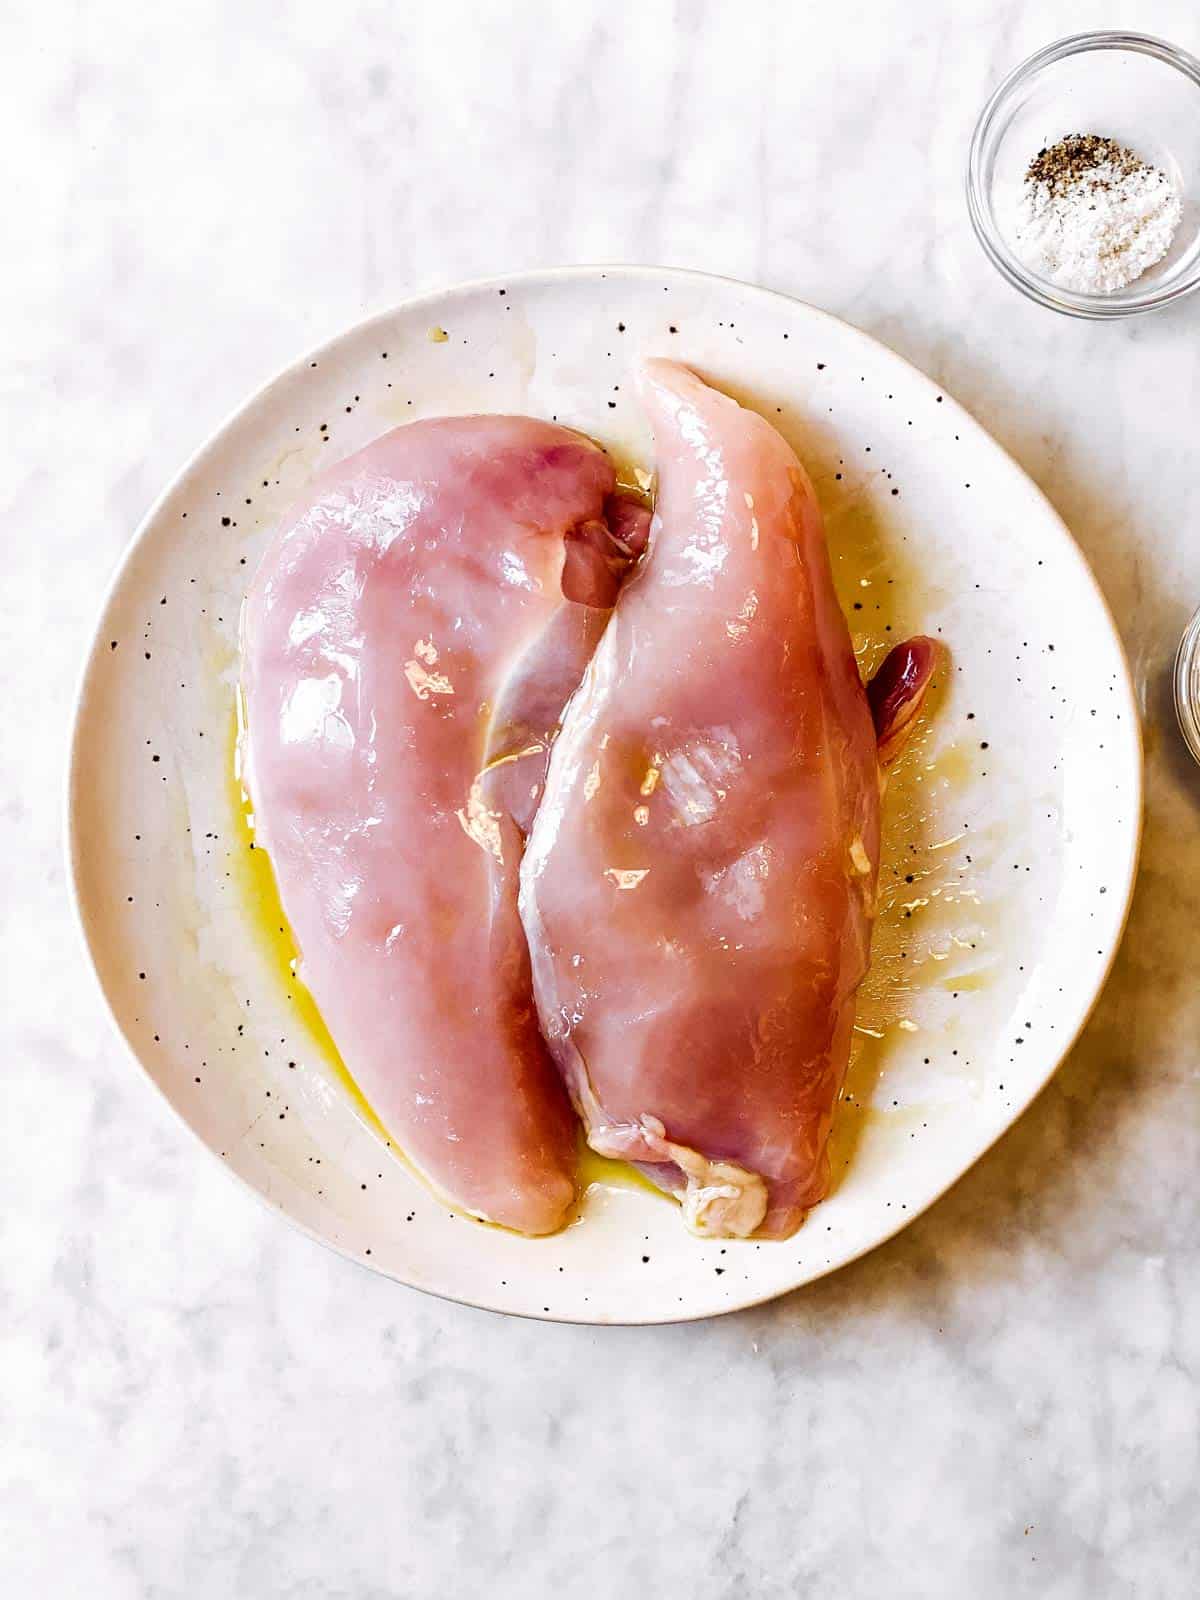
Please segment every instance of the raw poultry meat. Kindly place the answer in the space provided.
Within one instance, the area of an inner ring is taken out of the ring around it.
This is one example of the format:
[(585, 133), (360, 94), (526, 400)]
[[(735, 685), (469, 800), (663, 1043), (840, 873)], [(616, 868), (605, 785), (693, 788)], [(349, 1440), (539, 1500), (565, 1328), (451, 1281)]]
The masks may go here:
[(395, 430), (327, 473), (281, 526), (253, 582), (243, 620), (243, 679), (248, 735), (243, 757), (259, 842), (270, 854), (284, 908), (302, 954), (302, 975), (356, 1081), (405, 1156), (452, 1202), (480, 1217), (535, 1235), (561, 1226), (575, 1195), (576, 1135), (566, 1094), (539, 1035), (517, 902), (517, 867), (544, 773), (550, 737), (603, 627), (623, 569), (645, 536), (648, 514), (614, 496), (614, 471), (600, 448), (566, 429), (530, 419), (492, 416), (423, 421)]
[(937, 647), (919, 639), (892, 653), (869, 705), (833, 587), (819, 508), (809, 480), (788, 445), (768, 423), (671, 362), (645, 365), (641, 390), (655, 432), (659, 488), (648, 553), (620, 596), (553, 749), (547, 781), (521, 870), (521, 898), (541, 1025), (595, 1150), (637, 1163), (681, 1200), (688, 1226), (704, 1235), (783, 1237), (794, 1231), (828, 1186), (827, 1138), (849, 1056), (855, 991), (866, 970), (879, 860), (881, 769), (876, 745), (893, 754), (931, 678)]

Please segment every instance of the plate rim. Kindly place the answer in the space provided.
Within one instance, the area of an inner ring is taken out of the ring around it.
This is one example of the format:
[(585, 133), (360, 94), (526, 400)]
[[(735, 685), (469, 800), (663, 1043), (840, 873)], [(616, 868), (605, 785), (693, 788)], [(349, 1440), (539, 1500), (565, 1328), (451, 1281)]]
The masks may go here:
[[(843, 318), (786, 291), (699, 269), (641, 263), (595, 262), (530, 268), (472, 278), (413, 294), (344, 327), (281, 366), (224, 416), (168, 479), (135, 526), (109, 578), (95, 612), (73, 692), (62, 799), (63, 849), (72, 919), (103, 1010), (114, 1033), (161, 1104), (218, 1167), (274, 1215), (301, 1234), (364, 1271), (412, 1290), (456, 1305), (536, 1322), (599, 1327), (660, 1326), (704, 1320), (768, 1304), (842, 1270), (896, 1237), (955, 1188), (1023, 1117), (1056, 1075), (1094, 1013), (1109, 978), (1128, 925), (1138, 873), (1144, 824), (1145, 758), (1141, 713), (1128, 655), (1109, 602), (1082, 548), (1047, 494), (1018, 461), (959, 400), (891, 346)], [(102, 624), (133, 563), (171, 496), (253, 409), (278, 388), (347, 341), (410, 314), (460, 296), (555, 281), (596, 278), (668, 279), (720, 286), (801, 310), (900, 364), (917, 385), (941, 396), (1020, 477), (1060, 534), (1065, 554), (1073, 558), (1077, 577), (1090, 587), (1116, 649), (1120, 680), (1131, 715), (1130, 774), (1134, 801), (1122, 867), (1122, 910), (1091, 992), (1046, 1070), (1014, 1112), (963, 1168), (910, 1212), (837, 1263), (801, 1277), (795, 1282), (713, 1307), (633, 1317), (576, 1316), (513, 1309), (412, 1281), (381, 1263), (368, 1262), (297, 1217), (220, 1156), (151, 1073), (119, 1019), (96, 962), (80, 885), (80, 753), (92, 675), (102, 654)]]

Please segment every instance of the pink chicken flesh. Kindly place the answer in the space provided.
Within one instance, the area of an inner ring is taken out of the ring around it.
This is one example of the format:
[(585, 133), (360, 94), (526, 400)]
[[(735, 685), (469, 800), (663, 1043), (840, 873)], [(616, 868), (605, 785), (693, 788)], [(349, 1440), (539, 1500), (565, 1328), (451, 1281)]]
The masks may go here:
[[(820, 511), (809, 479), (774, 428), (677, 365), (655, 359), (645, 366), (641, 391), (655, 432), (659, 489), (648, 555), (624, 588), (558, 737), (521, 873), (521, 911), (529, 940), (540, 1023), (595, 1150), (636, 1162), (679, 1197), (692, 1230), (711, 1235), (785, 1237), (828, 1186), (827, 1140), (850, 1049), (855, 991), (867, 967), (879, 859), (881, 774), (876, 729), (832, 583)], [(921, 639), (893, 653), (874, 698), (881, 745), (894, 750), (928, 684), (936, 647)]]
[(614, 496), (614, 472), (600, 448), (563, 428), (525, 418), (472, 417), (421, 422), (393, 431), (326, 474), (278, 531), (248, 595), (243, 628), (243, 685), (247, 714), (246, 772), (260, 844), (270, 853), (283, 905), (302, 954), (302, 975), (359, 1086), (404, 1154), (448, 1200), (481, 1217), (533, 1235), (560, 1227), (575, 1195), (576, 1144), (571, 1108), (537, 1029), (526, 945), (517, 913), (517, 868), (544, 774), (549, 740), (607, 618), (621, 573), (646, 533), (646, 515)]

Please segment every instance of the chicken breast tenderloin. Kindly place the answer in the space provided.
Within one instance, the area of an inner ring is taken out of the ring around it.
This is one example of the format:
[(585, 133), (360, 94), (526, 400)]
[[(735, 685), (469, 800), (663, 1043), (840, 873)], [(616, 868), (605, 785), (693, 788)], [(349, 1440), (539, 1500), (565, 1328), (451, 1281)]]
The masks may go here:
[(243, 756), (259, 842), (270, 854), (283, 906), (303, 956), (301, 972), (355, 1080), (404, 1154), (447, 1199), (480, 1217), (535, 1235), (561, 1226), (575, 1196), (576, 1138), (570, 1106), (538, 1031), (517, 901), (517, 866), (543, 778), (551, 734), (604, 625), (623, 566), (645, 535), (646, 514), (612, 497), (615, 473), (600, 448), (563, 428), (525, 418), (470, 417), (419, 422), (391, 432), (326, 474), (280, 528), (252, 584), (243, 618), (243, 684), (248, 732)]
[[(647, 556), (624, 588), (554, 747), (547, 782), (522, 865), (520, 907), (529, 940), (540, 1023), (594, 1149), (638, 1164), (680, 1197), (688, 1226), (704, 1235), (787, 1237), (828, 1187), (828, 1134), (849, 1057), (855, 991), (867, 967), (879, 859), (881, 774), (872, 715), (833, 588), (820, 511), (808, 478), (788, 445), (768, 423), (671, 362), (647, 361), (641, 390), (655, 433), (659, 489)], [(893, 657), (874, 700), (880, 739), (895, 749), (928, 683), (936, 647), (918, 640)]]

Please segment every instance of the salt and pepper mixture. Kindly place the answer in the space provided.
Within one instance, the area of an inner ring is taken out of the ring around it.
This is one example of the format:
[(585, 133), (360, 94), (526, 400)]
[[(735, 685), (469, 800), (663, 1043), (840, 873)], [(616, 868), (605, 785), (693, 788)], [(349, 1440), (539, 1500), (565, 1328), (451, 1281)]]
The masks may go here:
[(1040, 150), (1029, 163), (1017, 205), (1014, 244), (1030, 269), (1060, 286), (1080, 293), (1109, 294), (1126, 287), (1168, 253), (1182, 214), (1181, 197), (1168, 176), (1113, 139), (1096, 135), (1071, 134)]

